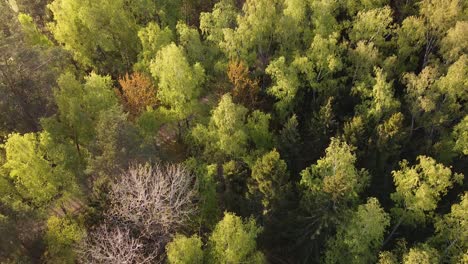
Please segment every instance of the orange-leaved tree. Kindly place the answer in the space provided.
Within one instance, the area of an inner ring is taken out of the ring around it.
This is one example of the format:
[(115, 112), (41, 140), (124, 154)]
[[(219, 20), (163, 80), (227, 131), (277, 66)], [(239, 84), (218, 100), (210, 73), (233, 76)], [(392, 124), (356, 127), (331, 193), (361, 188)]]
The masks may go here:
[(235, 103), (240, 103), (250, 108), (254, 107), (258, 102), (258, 94), (260, 89), (259, 87), (258, 80), (254, 80), (249, 77), (249, 70), (245, 63), (241, 61), (231, 61), (229, 64), (227, 73), (230, 80), (234, 87), (232, 91), (233, 99)]
[(156, 89), (153, 85), (151, 79), (145, 75), (141, 73), (135, 72), (130, 75), (127, 73), (124, 77), (119, 79), (119, 83), (121, 87), (121, 91), (119, 92), (126, 110), (134, 117), (140, 114), (148, 106), (154, 106), (157, 102), (156, 93)]

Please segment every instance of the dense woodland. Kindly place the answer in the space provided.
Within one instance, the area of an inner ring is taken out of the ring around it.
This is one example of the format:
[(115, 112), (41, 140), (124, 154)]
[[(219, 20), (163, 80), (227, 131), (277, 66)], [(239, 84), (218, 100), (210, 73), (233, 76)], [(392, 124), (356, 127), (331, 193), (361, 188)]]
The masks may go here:
[(463, 176), (468, 174), (468, 2), (464, 0), (51, 0), (0, 0), (0, 263), (168, 263), (172, 264), (195, 263), (370, 263), (391, 264), (468, 263), (468, 188)]

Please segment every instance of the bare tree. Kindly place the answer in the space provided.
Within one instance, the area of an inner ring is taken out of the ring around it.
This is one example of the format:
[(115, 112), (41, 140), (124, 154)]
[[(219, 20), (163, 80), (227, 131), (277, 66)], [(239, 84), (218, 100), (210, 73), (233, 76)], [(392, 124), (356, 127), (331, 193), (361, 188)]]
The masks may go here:
[(132, 165), (128, 171), (121, 175), (120, 179), (112, 186), (110, 197), (111, 203), (110, 211), (108, 213), (109, 218), (126, 223), (130, 224), (139, 230), (143, 236), (149, 238), (155, 235), (167, 234), (184, 225), (194, 213), (196, 209), (194, 202), (194, 178), (192, 174), (180, 164), (172, 165), (157, 165), (152, 166), (148, 165)]
[(196, 211), (195, 200), (194, 176), (186, 168), (179, 164), (173, 165), (163, 165), (157, 164), (153, 166), (147, 165), (132, 165), (112, 184), (109, 196), (110, 200), (110, 209), (105, 214), (104, 225), (88, 233), (88, 237), (85, 241), (80, 251), (83, 263), (137, 263), (158, 262), (163, 260), (164, 250), (165, 245), (170, 241), (171, 235), (187, 224)]
[(85, 263), (107, 263), (111, 264), (120, 263), (124, 264), (143, 263), (151, 263), (155, 258), (155, 254), (144, 254), (145, 246), (141, 240), (132, 237), (128, 229), (118, 227), (110, 228), (105, 224), (100, 226), (87, 237), (79, 251), (81, 257), (80, 262)]

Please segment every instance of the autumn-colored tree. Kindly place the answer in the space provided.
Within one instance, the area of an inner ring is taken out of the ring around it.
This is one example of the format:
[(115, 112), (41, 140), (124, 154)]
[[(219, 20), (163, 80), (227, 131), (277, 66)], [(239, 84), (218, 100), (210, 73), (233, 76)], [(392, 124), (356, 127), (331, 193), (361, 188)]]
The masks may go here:
[(124, 77), (119, 79), (119, 83), (122, 89), (119, 93), (120, 93), (124, 105), (127, 111), (134, 117), (140, 114), (146, 107), (150, 106), (154, 106), (157, 102), (156, 94), (156, 90), (152, 83), (151, 79), (145, 75), (136, 71), (135, 73), (129, 74), (127, 73)]
[(230, 61), (227, 74), (231, 82), (234, 86), (232, 91), (233, 99), (235, 103), (240, 103), (250, 108), (254, 107), (258, 102), (258, 94), (260, 89), (259, 85), (258, 80), (254, 80), (249, 77), (249, 70), (246, 64), (242, 61)]

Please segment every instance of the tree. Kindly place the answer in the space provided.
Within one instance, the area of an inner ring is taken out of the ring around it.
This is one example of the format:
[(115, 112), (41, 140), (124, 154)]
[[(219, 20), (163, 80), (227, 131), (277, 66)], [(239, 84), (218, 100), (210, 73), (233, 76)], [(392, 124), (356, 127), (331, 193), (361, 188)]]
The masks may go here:
[(176, 235), (174, 239), (166, 246), (167, 253), (168, 263), (173, 264), (200, 264), (204, 263), (203, 261), (202, 240), (197, 236), (188, 237), (181, 235)]
[(129, 160), (139, 158), (141, 153), (140, 149), (145, 147), (141, 143), (140, 135), (136, 129), (131, 123), (127, 121), (127, 114), (123, 112), (122, 107), (119, 105), (103, 111), (98, 114), (95, 127), (96, 133), (92, 143), (88, 148), (92, 156), (87, 161), (87, 167), (85, 172), (92, 175), (97, 178), (102, 177), (100, 180), (104, 180), (111, 179), (123, 169), (127, 167)]
[(346, 7), (349, 15), (353, 16), (354, 15), (359, 11), (365, 11), (369, 10), (383, 7), (389, 3), (389, 1), (387, 0), (356, 0), (358, 1), (347, 0), (346, 3)]
[(398, 217), (399, 221), (397, 226), (402, 223), (410, 225), (415, 225), (418, 223), (424, 223), (430, 220), (430, 213), (435, 210), (439, 201), (455, 183), (461, 183), (463, 176), (462, 174), (452, 173), (451, 169), (441, 164), (439, 164), (432, 158), (424, 156), (418, 156), (416, 160), (420, 163), (410, 167), (408, 161), (404, 160), (400, 163), (400, 169), (392, 172), (396, 189), (391, 195), (392, 200), (397, 204), (392, 210), (392, 213)]
[(177, 32), (178, 36), (178, 40), (179, 46), (184, 48), (187, 58), (187, 59), (190, 64), (194, 64), (198, 62), (206, 62), (207, 52), (204, 45), (202, 44), (199, 32), (196, 28), (188, 26), (186, 23), (179, 22), (176, 27)]
[(55, 139), (72, 140), (79, 155), (82, 155), (81, 147), (89, 148), (91, 143), (96, 135), (96, 126), (99, 114), (117, 105), (117, 98), (112, 86), (112, 82), (109, 76), (100, 76), (93, 73), (86, 77), (84, 84), (80, 83), (71, 73), (64, 73), (58, 80), (58, 89), (54, 90), (54, 95), (58, 109), (58, 113), (54, 116), (42, 120), (42, 125)]
[(464, 21), (457, 21), (454, 27), (450, 28), (447, 32), (447, 34), (441, 41), (441, 52), (444, 57), (445, 61), (450, 63), (457, 60), (461, 56), (468, 53), (468, 39), (465, 33), (468, 29), (468, 22)]
[(428, 246), (423, 244), (423, 245), (416, 247), (410, 249), (408, 253), (406, 253), (403, 257), (403, 264), (434, 264), (439, 263), (439, 256), (438, 251)]
[(363, 41), (359, 41), (354, 48), (349, 50), (349, 58), (351, 62), (351, 66), (349, 76), (352, 76), (352, 81), (355, 86), (365, 86), (371, 83), (373, 70), (381, 61), (381, 55), (379, 51), (373, 42), (366, 43)]
[(468, 61), (466, 56), (462, 56), (459, 60), (449, 67), (447, 74), (441, 78), (437, 68), (426, 66), (418, 76), (412, 73), (405, 74), (403, 77), (407, 86), (405, 98), (409, 106), (412, 116), (411, 131), (420, 128), (424, 128), (428, 138), (432, 139), (435, 131), (443, 131), (444, 126), (449, 124), (454, 119), (460, 117), (462, 106), (460, 102), (468, 97), (463, 88), (467, 80), (465, 76), (468, 69)]
[(255, 182), (254, 186), (250, 186), (249, 190), (252, 194), (257, 189), (261, 193), (262, 199), (262, 203), (265, 209), (264, 214), (271, 210), (274, 210), (288, 192), (290, 187), (288, 183), (289, 179), (289, 175), (286, 163), (280, 159), (279, 153), (274, 149), (268, 153), (257, 159), (257, 160), (252, 168), (252, 177)]
[(161, 28), (157, 23), (151, 22), (146, 25), (147, 26), (138, 30), (138, 36), (142, 45), (142, 49), (138, 56), (138, 62), (134, 65), (134, 69), (137, 71), (150, 73), (150, 68), (151, 62), (156, 56), (159, 50), (164, 47), (172, 43), (175, 38), (173, 33), (171, 29), (167, 26), (165, 28)]
[(465, 192), (461, 197), (461, 201), (452, 205), (450, 213), (446, 214), (441, 217), (437, 217), (434, 225), (435, 227), (435, 235), (432, 239), (433, 242), (442, 253), (441, 260), (445, 263), (462, 263), (466, 257), (466, 249), (468, 246), (468, 217), (466, 213), (468, 209), (468, 193)]
[(249, 70), (244, 62), (240, 61), (231, 61), (228, 66), (228, 70), (227, 74), (229, 79), (234, 86), (232, 92), (233, 99), (235, 103), (239, 103), (251, 109), (257, 105), (258, 101), (258, 97), (260, 90), (258, 80), (254, 80), (250, 78), (249, 74)]
[(262, 229), (258, 227), (253, 219), (246, 221), (244, 221), (239, 217), (231, 213), (225, 213), (224, 217), (216, 226), (209, 238), (209, 249), (210, 263), (265, 263), (265, 259), (263, 254), (257, 250), (256, 239)]
[[(112, 229), (106, 225), (101, 225), (90, 232), (82, 244), (79, 250), (80, 256), (80, 261), (86, 263), (138, 263), (147, 264), (152, 263), (156, 257), (156, 255), (153, 251), (149, 255), (145, 254), (145, 246), (143, 241), (132, 237), (129, 229), (118, 227)], [(156, 251), (159, 249), (155, 248), (152, 250)]]
[(201, 89), (205, 76), (204, 70), (199, 63), (190, 66), (181, 48), (172, 43), (158, 51), (156, 58), (152, 62), (150, 68), (152, 74), (158, 83), (158, 92), (157, 96), (162, 105), (175, 120), (183, 120), (188, 118), (193, 112), (198, 102), (198, 97), (201, 93)]
[(426, 44), (423, 61), (423, 68), (428, 64), (431, 54), (441, 38), (444, 36), (451, 27), (455, 26), (457, 20), (461, 20), (467, 7), (465, 4), (458, 0), (445, 0), (441, 1), (429, 0), (423, 0), (420, 4), (419, 14), (423, 16), (426, 22), (427, 31), (425, 35), (426, 40)]
[[(312, 21), (315, 28), (314, 30), (315, 34), (321, 36), (326, 37), (331, 35), (339, 29), (339, 25), (337, 19), (337, 14), (339, 9), (338, 6), (338, 2), (333, 1), (319, 0), (310, 1), (310, 7), (312, 11)], [(306, 2), (304, 1), (298, 1), (301, 2)]]
[(277, 21), (279, 21), (279, 9), (281, 1), (276, 0), (274, 1), (261, 0), (257, 1), (248, 0), (244, 3), (242, 15), (237, 16), (237, 27), (233, 30), (228, 28), (223, 30), (224, 36), (224, 41), (219, 45), (229, 59), (240, 59), (246, 61), (250, 66), (258, 58), (262, 69), (266, 67), (269, 55), (271, 57), (272, 45), (275, 39), (275, 30)]
[(197, 141), (205, 145), (206, 151), (211, 152), (217, 152), (218, 151), (224, 155), (237, 157), (241, 157), (246, 154), (246, 146), (248, 138), (247, 132), (244, 126), (247, 112), (247, 109), (241, 105), (237, 105), (232, 102), (232, 98), (229, 94), (225, 94), (221, 99), (217, 107), (213, 111), (208, 127), (200, 125), (194, 128), (192, 133), (196, 140)]
[(299, 80), (297, 74), (297, 70), (292, 67), (287, 65), (285, 57), (280, 57), (269, 64), (265, 71), (268, 74), (272, 77), (274, 85), (268, 88), (267, 92), (279, 100), (274, 104), (279, 114), (283, 118), (292, 112), (294, 106), (294, 102), (297, 92), (299, 88)]
[(430, 118), (427, 113), (433, 112), (436, 108), (437, 102), (441, 95), (437, 90), (435, 83), (439, 75), (437, 69), (432, 67), (425, 67), (417, 77), (414, 73), (404, 74), (404, 79), (407, 84), (406, 97), (405, 99), (409, 106), (412, 117), (411, 126), (411, 131), (413, 131), (416, 124), (422, 123), (423, 126), (429, 126), (424, 123), (425, 119)]
[(384, 47), (386, 38), (393, 33), (392, 16), (392, 9), (388, 6), (384, 6), (386, 7), (371, 9), (366, 11), (362, 11), (358, 12), (357, 16), (354, 21), (352, 29), (349, 34), (350, 38), (352, 42), (357, 43), (360, 41), (365, 41), (366, 43), (373, 42), (378, 47)]
[(277, 141), (278, 141), (278, 147), (283, 157), (288, 161), (293, 161), (299, 155), (299, 151), (297, 146), (301, 140), (301, 136), (299, 132), (299, 124), (296, 115), (292, 115), (287, 121), (284, 126), (280, 131)]
[(338, 83), (333, 74), (341, 70), (343, 65), (341, 57), (342, 49), (338, 43), (339, 33), (333, 33), (326, 37), (319, 35), (315, 35), (306, 54), (306, 56), (301, 58), (296, 58), (293, 63), (300, 71), (300, 72), (305, 74), (311, 89), (321, 94), (330, 95), (334, 95), (338, 89)]
[(360, 94), (364, 100), (362, 104), (357, 107), (359, 112), (378, 122), (383, 118), (387, 117), (398, 109), (400, 105), (398, 99), (394, 98), (393, 86), (393, 82), (387, 82), (387, 74), (381, 69), (376, 67), (374, 70), (375, 75), (373, 88), (369, 89), (361, 86), (355, 87), (355, 92)]
[(368, 180), (368, 175), (367, 171), (363, 169), (359, 170), (355, 167), (356, 157), (351, 146), (337, 138), (332, 138), (329, 146), (325, 151), (325, 156), (318, 160), (317, 163), (305, 169), (300, 173), (301, 177), (300, 186), (302, 187), (301, 208), (304, 212), (304, 216), (300, 223), (299, 231), (302, 235), (298, 238), (301, 243), (308, 240), (313, 244), (308, 244), (308, 248), (312, 247), (318, 250), (321, 246), (319, 242), (329, 238), (331, 230), (334, 226), (342, 224), (349, 210), (356, 202), (359, 194), (363, 191), (367, 184)]
[(247, 132), (251, 142), (255, 144), (256, 149), (260, 152), (266, 151), (270, 149), (273, 145), (273, 135), (269, 130), (271, 115), (258, 110), (254, 110), (247, 118), (247, 123), (245, 124)]
[(420, 52), (426, 43), (426, 27), (424, 23), (424, 19), (420, 17), (411, 16), (404, 19), (400, 27), (396, 29), (397, 40), (398, 54), (398, 58), (400, 62), (400, 66), (398, 68), (405, 70), (413, 71), (416, 70), (419, 63), (419, 57), (417, 56)]
[(200, 15), (200, 28), (203, 34), (206, 35), (206, 39), (216, 44), (220, 44), (224, 39), (225, 29), (229, 28), (233, 29), (236, 24), (237, 10), (233, 0), (222, 0), (214, 5), (212, 12), (202, 12)]
[(60, 218), (53, 216), (48, 219), (47, 224), (47, 231), (45, 236), (45, 240), (47, 244), (47, 250), (45, 254), (45, 257), (48, 262), (71, 263), (69, 264), (75, 263), (76, 259), (76, 255), (73, 248), (79, 244), (84, 236), (84, 231), (82, 227), (71, 218)]
[(468, 116), (465, 116), (461, 122), (455, 126), (453, 133), (455, 140), (455, 145), (454, 150), (463, 153), (464, 155), (468, 155)]
[(380, 204), (376, 198), (369, 198), (366, 204), (359, 206), (355, 212), (353, 212), (348, 222), (338, 227), (337, 235), (332, 239), (328, 241), (326, 255), (325, 259), (327, 263), (374, 263), (377, 258), (377, 253), (382, 245), (385, 231), (390, 223), (390, 216), (381, 208)]
[(52, 46), (52, 42), (43, 34), (41, 33), (34, 22), (32, 17), (26, 14), (21, 13), (18, 15), (18, 19), (21, 25), (22, 29), (25, 34), (26, 39), (29, 44), (33, 46), (35, 45), (48, 47), (46, 46)]
[(101, 263), (108, 261), (115, 261), (119, 263), (153, 263), (164, 256), (164, 249), (172, 235), (188, 225), (196, 212), (194, 177), (183, 165), (164, 165), (156, 164), (152, 166), (148, 164), (143, 165), (134, 164), (111, 183), (108, 198), (109, 203), (108, 208), (103, 215), (103, 221), (89, 232), (81, 247), (81, 257), (84, 262)]
[(124, 78), (119, 79), (119, 83), (122, 89), (121, 95), (123, 100), (123, 104), (126, 106), (126, 110), (129, 111), (132, 116), (136, 117), (149, 106), (151, 107), (155, 105), (157, 101), (156, 94), (156, 88), (154, 87), (150, 78), (141, 73), (136, 72), (130, 75), (127, 73)]
[(75, 194), (80, 192), (75, 174), (77, 167), (73, 168), (77, 163), (78, 158), (72, 150), (72, 146), (59, 144), (55, 143), (48, 132), (37, 133), (30, 133), (22, 135), (18, 134), (11, 134), (3, 147), (6, 154), (6, 161), (3, 167), (7, 170), (9, 175), (14, 182), (16, 189), (23, 199), (31, 202), (36, 208), (46, 208), (61, 198), (71, 194)]
[(138, 27), (134, 16), (128, 9), (124, 0), (104, 0), (96, 1), (88, 0), (84, 1), (70, 0), (55, 0), (49, 7), (53, 14), (54, 23), (50, 24), (51, 31), (58, 42), (64, 44), (65, 49), (69, 50), (77, 61), (86, 67), (90, 67), (99, 73), (117, 75), (129, 71), (136, 60), (137, 55), (141, 47), (137, 37)]
[(127, 223), (141, 234), (141, 237), (151, 238), (164, 237), (186, 224), (191, 218), (196, 211), (193, 200), (195, 194), (193, 184), (193, 176), (181, 165), (158, 165), (151, 166), (147, 164), (145, 165), (133, 165), (111, 186), (109, 215), (110, 219), (120, 219), (123, 223)]
[(336, 138), (332, 138), (330, 144), (325, 151), (325, 156), (318, 160), (317, 163), (305, 169), (301, 173), (301, 184), (305, 189), (305, 197), (307, 201), (312, 202), (315, 197), (319, 197), (324, 195), (335, 204), (344, 203), (355, 200), (366, 185), (367, 181), (367, 174), (365, 170), (359, 170), (355, 167), (356, 157), (353, 152), (353, 147), (344, 142)]

